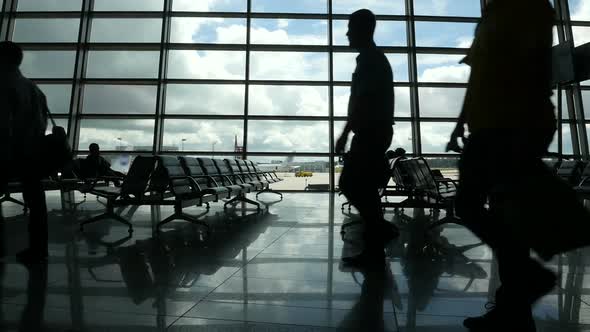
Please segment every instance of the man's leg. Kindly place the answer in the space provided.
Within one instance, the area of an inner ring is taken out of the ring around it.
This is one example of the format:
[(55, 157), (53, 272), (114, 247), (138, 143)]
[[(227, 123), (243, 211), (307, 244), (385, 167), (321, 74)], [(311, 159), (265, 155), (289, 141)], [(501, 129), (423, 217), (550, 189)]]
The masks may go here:
[(29, 175), (23, 181), (23, 198), (30, 210), (28, 227), (29, 229), (29, 249), (19, 253), (18, 258), (23, 262), (30, 263), (46, 259), (48, 251), (48, 220), (45, 193), (42, 186), (41, 180), (37, 177)]

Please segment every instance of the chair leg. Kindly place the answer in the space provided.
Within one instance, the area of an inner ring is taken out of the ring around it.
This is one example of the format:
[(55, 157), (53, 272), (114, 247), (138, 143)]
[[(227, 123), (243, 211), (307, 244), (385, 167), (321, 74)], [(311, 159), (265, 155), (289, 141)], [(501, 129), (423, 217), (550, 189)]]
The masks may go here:
[(10, 202), (19, 205), (23, 207), (23, 212), (26, 213), (28, 209), (26, 203), (19, 201), (11, 196), (9, 195), (11, 194), (7, 193), (1, 198), (0, 199), (0, 204), (4, 203), (5, 202)]
[(259, 211), (261, 210), (260, 205), (260, 203), (259, 203), (247, 198), (245, 195), (241, 194), (239, 195), (238, 195), (229, 201), (224, 204), (224, 209), (226, 209), (228, 205), (232, 204), (237, 204), (238, 202), (242, 202), (246, 203), (251, 204), (257, 207), (258, 212)]
[(91, 218), (80, 223), (80, 231), (83, 232), (84, 230), (84, 226), (104, 219), (112, 219), (121, 223), (129, 227), (128, 233), (129, 231), (130, 235), (133, 231), (132, 225), (129, 221), (122, 217), (118, 215), (114, 212), (114, 208), (109, 202), (107, 205), (107, 211), (104, 213)]
[(281, 200), (283, 199), (283, 194), (277, 191), (272, 189), (269, 187), (266, 188), (260, 191), (256, 194), (256, 198), (258, 198), (259, 195), (266, 192), (277, 194), (280, 196)]
[(210, 226), (206, 223), (198, 218), (207, 214), (209, 212), (206, 211), (198, 216), (199, 217), (194, 217), (187, 214), (183, 212), (180, 203), (175, 205), (175, 213), (161, 221), (156, 226), (156, 228), (159, 233), (162, 226), (171, 222), (174, 220), (183, 220), (188, 222), (206, 227), (208, 233), (210, 233)]

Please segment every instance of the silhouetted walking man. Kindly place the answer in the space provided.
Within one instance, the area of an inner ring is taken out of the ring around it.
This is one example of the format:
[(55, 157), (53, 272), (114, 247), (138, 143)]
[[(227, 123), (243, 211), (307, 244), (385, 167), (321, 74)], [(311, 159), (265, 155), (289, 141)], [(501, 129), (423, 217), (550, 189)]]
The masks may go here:
[[(556, 130), (556, 120), (551, 100), (551, 53), (554, 12), (547, 0), (494, 0), (485, 10), (482, 20), (476, 31), (476, 37), (464, 61), (471, 66), (471, 74), (461, 115), (447, 148), (451, 150), (460, 151), (457, 140), (464, 137), (464, 123), (468, 125), (471, 134), (466, 141), (460, 162), (460, 186), (456, 203), (457, 213), (468, 227), (494, 249), (498, 261), (501, 286), (496, 293), (495, 306), (483, 316), (465, 319), (464, 325), (472, 331), (536, 331), (531, 311), (531, 305), (555, 286), (555, 276), (529, 257), (530, 250), (499, 217), (508, 211), (502, 209), (502, 202), (511, 202), (516, 199), (515, 191), (522, 176), (535, 173), (542, 165), (541, 157), (545, 154)], [(489, 200), (490, 210), (483, 206)], [(516, 201), (510, 206), (519, 206)]]
[(17, 259), (24, 263), (34, 263), (46, 260), (48, 252), (48, 240), (47, 211), (44, 191), (41, 183), (43, 162), (38, 158), (41, 154), (41, 145), (47, 126), (47, 109), (46, 97), (34, 83), (22, 75), (19, 68), (23, 58), (23, 52), (19, 46), (11, 42), (0, 42), (0, 117), (0, 153), (2, 157), (0, 175), (4, 184), (8, 175), (15, 177), (21, 181), (23, 186), (23, 198), (30, 211), (29, 220), (29, 248), (17, 254)]
[(378, 190), (387, 171), (387, 164), (385, 160), (385, 153), (392, 142), (394, 103), (392, 70), (387, 58), (376, 46), (373, 40), (373, 36), (376, 25), (376, 19), (372, 11), (362, 9), (353, 13), (350, 17), (347, 34), (351, 47), (358, 51), (357, 66), (353, 75), (346, 127), (337, 142), (335, 149), (337, 154), (343, 154), (350, 132), (354, 133), (350, 150), (346, 155), (344, 161), (344, 168), (340, 178), (340, 188), (352, 205), (356, 207), (364, 221), (364, 248), (361, 254), (353, 257), (342, 258), (344, 262), (355, 265), (365, 265), (373, 263), (384, 263), (384, 243), (400, 234), (392, 224), (386, 224), (383, 218)]

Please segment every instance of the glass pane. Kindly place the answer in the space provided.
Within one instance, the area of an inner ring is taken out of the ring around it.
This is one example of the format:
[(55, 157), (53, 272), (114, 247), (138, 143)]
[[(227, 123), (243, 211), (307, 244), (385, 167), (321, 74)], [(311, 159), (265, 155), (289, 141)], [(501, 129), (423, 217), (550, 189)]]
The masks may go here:
[[(562, 143), (563, 147), (562, 154), (569, 155), (573, 154), (573, 148), (571, 132), (569, 124), (563, 124), (562, 127), (563, 128), (562, 135)], [(548, 149), (550, 153), (551, 152), (558, 153), (558, 134), (556, 131), (553, 141)], [(590, 130), (590, 125), (586, 125), (587, 130)]]
[(171, 43), (215, 43), (238, 44), (245, 44), (246, 40), (246, 19), (222, 18), (195, 18), (173, 17), (171, 29)]
[(271, 188), (278, 191), (285, 190), (329, 190), (329, 184), (330, 180), (329, 171), (329, 159), (325, 157), (310, 157), (288, 156), (249, 156), (248, 159), (257, 163), (262, 170), (275, 172), (283, 181), (270, 185)]
[(45, 0), (41, 1), (37, 0), (19, 0), (17, 10), (20, 11), (81, 11), (82, 5), (82, 0)]
[(251, 78), (255, 80), (301, 80), (324, 81), (328, 80), (328, 53), (296, 52), (251, 52)]
[(467, 89), (453, 88), (419, 88), (420, 115), (426, 117), (444, 117), (457, 118), (461, 111), (466, 90)]
[(418, 78), (419, 82), (440, 82), (463, 83), (467, 83), (468, 79), (469, 79), (470, 67), (464, 64), (459, 64), (459, 61), (465, 57), (462, 55), (449, 55), (427, 54), (417, 54)]
[(164, 7), (164, 0), (123, 0), (125, 1), (117, 0), (94, 0), (94, 10), (97, 11), (163, 11)]
[(569, 0), (569, 5), (570, 13), (572, 20), (581, 21), (590, 21), (590, 9), (589, 9), (587, 1), (581, 0)]
[(42, 90), (46, 97), (48, 106), (51, 113), (56, 114), (68, 114), (69, 112), (72, 87), (72, 85), (37, 85)]
[(451, 133), (455, 127), (455, 123), (447, 122), (422, 122), (420, 125), (421, 134), (422, 152), (425, 153), (429, 153), (440, 154), (445, 153), (446, 146), (449, 141)]
[(89, 51), (86, 77), (91, 78), (157, 78), (159, 67), (159, 52), (155, 51)]
[(251, 39), (253, 44), (278, 44), (301, 45), (326, 45), (328, 42), (328, 30), (327, 21), (323, 20), (279, 19), (253, 19), (252, 24)]
[[(341, 81), (350, 82), (356, 66), (356, 58), (359, 53), (334, 53), (334, 81)], [(394, 77), (394, 82), (408, 82), (408, 71), (407, 54), (386, 54), (392, 68)]]
[[(406, 23), (401, 21), (378, 21), (377, 24), (374, 39), (378, 46), (407, 46)], [(348, 21), (344, 20), (335, 20), (333, 23), (333, 41), (335, 45), (343, 45), (348, 46), (349, 42), (346, 34), (348, 30)]]
[[(56, 117), (54, 120), (55, 120), (57, 126), (64, 128), (66, 130), (66, 134), (69, 130), (68, 123), (70, 122), (67, 120), (69, 119)], [(53, 125), (51, 121), (48, 121), (46, 131), (45, 133), (46, 135), (51, 133), (53, 128)]]
[(169, 54), (168, 74), (168, 78), (177, 79), (245, 79), (245, 52), (237, 51), (203, 51), (181, 50), (171, 50)]
[(16, 19), (14, 28), (13, 41), (23, 43), (68, 42), (76, 42), (78, 39), (80, 19)]
[(574, 26), (573, 28), (572, 26), (574, 44), (575, 46), (579, 46), (590, 42), (590, 27)]
[(87, 151), (90, 144), (95, 143), (99, 144), (101, 150), (108, 151), (152, 151), (155, 120), (113, 119), (82, 119), (80, 125), (79, 150)]
[(259, 120), (255, 121), (249, 121), (248, 142), (248, 151), (253, 152), (320, 152), (325, 153), (329, 152), (329, 126), (327, 121), (290, 121), (268, 120)]
[(414, 11), (416, 15), (441, 16), (452, 16), (473, 17), (477, 17), (481, 16), (481, 8), (479, 0), (455, 0), (451, 1), (429, 0), (414, 0)]
[(83, 113), (90, 114), (155, 114), (157, 87), (153, 86), (138, 86), (116, 85), (86, 85), (84, 88), (83, 109)]
[(93, 19), (92, 24), (90, 42), (144, 42), (159, 43), (161, 40), (162, 19)]
[[(410, 102), (410, 89), (407, 87), (395, 87), (394, 90), (395, 101), (394, 116), (397, 117), (411, 117)], [(350, 94), (350, 87), (334, 87), (334, 116), (347, 116), (348, 105)]]
[(471, 45), (474, 38), (474, 33), (476, 24), (472, 23), (451, 23), (429, 22), (416, 22), (416, 42), (418, 47), (442, 47), (465, 48), (469, 48)]
[(177, 151), (175, 150), (188, 151), (235, 152), (236, 136), (239, 143), (243, 138), (243, 128), (244, 122), (241, 120), (199, 120), (177, 119), (166, 119), (164, 125), (164, 149), (168, 151)]
[(427, 161), (430, 168), (440, 170), (444, 177), (453, 179), (458, 180), (459, 178), (458, 164), (459, 158), (455, 157), (448, 157), (444, 158), (427, 158)]
[(245, 87), (242, 85), (191, 85), (169, 84), (166, 91), (167, 95), (166, 100), (166, 114), (199, 114), (203, 115), (212, 114), (239, 115), (244, 114), (244, 101)]
[(333, 0), (333, 12), (336, 14), (350, 14), (361, 8), (365, 8), (370, 10), (377, 15), (405, 15), (405, 7), (404, 0), (388, 0), (384, 1), (364, 0)]
[(255, 12), (292, 13), (327, 13), (327, 4), (326, 0), (283, 0), (279, 1), (275, 0), (252, 0), (252, 11)]
[(311, 86), (307, 87), (299, 86), (268, 86), (252, 85), (250, 88), (250, 97), (249, 114), (254, 115), (279, 115), (302, 116), (329, 116), (328, 91), (328, 87), (315, 87)]
[(175, 11), (187, 11), (210, 12), (246, 12), (247, 8), (247, 0), (225, 0), (221, 1), (215, 0), (174, 0), (172, 10)]
[(25, 51), (21, 70), (26, 77), (33, 78), (72, 78), (73, 76), (74, 67), (76, 52), (74, 51)]
[[(563, 93), (562, 102), (562, 119), (569, 119), (569, 115), (566, 97), (565, 98), (565, 93), (561, 92)], [(558, 115), (558, 111), (557, 107), (558, 103), (558, 99), (557, 90), (553, 90), (553, 94), (551, 97), (551, 101), (555, 107), (555, 112), (556, 116)], [(585, 91), (582, 91), (582, 97), (584, 101), (584, 109), (586, 109), (586, 105), (590, 106), (590, 99), (588, 99), (588, 103), (585, 102), (586, 98), (584, 95)], [(588, 119), (588, 117), (585, 118)]]
[[(412, 144), (412, 135), (411, 124), (408, 122), (403, 122), (397, 121), (394, 127), (394, 133), (392, 143), (389, 148), (389, 150), (393, 150), (399, 147), (401, 147), (410, 153), (413, 151)], [(334, 140), (338, 139), (342, 133), (343, 130), (346, 123), (345, 121), (335, 121), (334, 126)], [(354, 136), (355, 135), (351, 134), (348, 139), (347, 145), (345, 150), (349, 151), (351, 142)]]
[[(581, 93), (582, 98), (585, 117), (585, 119), (590, 119), (590, 90), (582, 90)], [(566, 117), (568, 113), (567, 108), (567, 104), (565, 100), (565, 95), (564, 93), (564, 98), (562, 98), (564, 119)], [(556, 102), (555, 100), (554, 103), (556, 106)], [(556, 112), (557, 114), (557, 110), (556, 108)], [(556, 100), (556, 96), (555, 99)]]

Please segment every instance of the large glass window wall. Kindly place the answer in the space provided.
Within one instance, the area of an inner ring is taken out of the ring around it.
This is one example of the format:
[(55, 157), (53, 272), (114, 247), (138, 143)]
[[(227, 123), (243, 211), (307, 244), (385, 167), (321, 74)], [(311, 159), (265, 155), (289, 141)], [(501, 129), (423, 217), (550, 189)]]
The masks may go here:
[[(4, 6), (2, 36), (23, 44), (26, 51), (23, 72), (39, 83), (60, 123), (66, 123), (76, 152), (83, 155), (91, 142), (98, 142), (107, 155), (150, 153), (200, 155), (231, 158), (238, 155), (268, 164), (279, 164), (287, 177), (303, 163), (318, 173), (329, 188), (336, 188), (335, 173), (338, 160), (331, 149), (346, 120), (351, 77), (357, 54), (349, 48), (346, 35), (348, 14), (360, 8), (368, 8), (377, 14), (376, 42), (386, 54), (394, 71), (395, 113), (395, 135), (392, 148), (402, 147), (411, 153), (450, 160), (457, 155), (445, 153), (444, 148), (461, 107), (470, 68), (459, 63), (473, 40), (474, 30), (480, 18), (482, 0), (465, 0), (445, 2), (426, 0), (229, 0), (132, 0), (58, 1), (8, 0)], [(583, 44), (590, 31), (590, 15), (585, 15), (585, 0), (569, 0), (576, 45)], [(590, 101), (590, 91), (583, 91), (582, 96)]]

